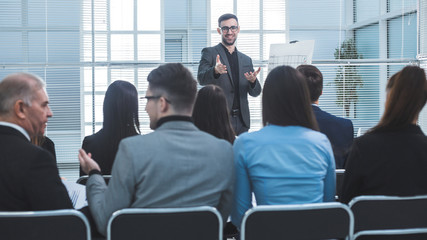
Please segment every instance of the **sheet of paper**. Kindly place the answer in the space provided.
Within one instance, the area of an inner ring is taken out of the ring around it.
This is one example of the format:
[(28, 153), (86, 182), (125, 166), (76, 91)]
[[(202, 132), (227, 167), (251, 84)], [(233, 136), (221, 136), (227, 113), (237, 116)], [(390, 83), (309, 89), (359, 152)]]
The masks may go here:
[(63, 180), (63, 184), (64, 184), (68, 192), (70, 198), (72, 202), (75, 209), (79, 209), (84, 207), (88, 205), (87, 203), (86, 194), (86, 187), (83, 185), (74, 182), (68, 181)]
[(294, 67), (294, 68), (302, 64), (311, 64), (314, 49), (314, 45), (315, 41), (313, 40), (308, 40), (304, 41), (298, 41), (293, 43), (279, 44), (270, 44), (270, 53), (268, 67), (269, 72), (274, 68), (281, 65), (288, 65)]

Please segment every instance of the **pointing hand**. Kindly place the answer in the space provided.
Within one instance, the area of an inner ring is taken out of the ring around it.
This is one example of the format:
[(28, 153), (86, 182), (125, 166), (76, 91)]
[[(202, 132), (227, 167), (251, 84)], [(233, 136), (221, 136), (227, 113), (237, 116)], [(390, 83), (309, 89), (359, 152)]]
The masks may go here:
[(215, 73), (218, 74), (223, 74), (227, 73), (227, 66), (221, 63), (220, 58), (219, 54), (218, 56), (217, 54), (215, 69)]

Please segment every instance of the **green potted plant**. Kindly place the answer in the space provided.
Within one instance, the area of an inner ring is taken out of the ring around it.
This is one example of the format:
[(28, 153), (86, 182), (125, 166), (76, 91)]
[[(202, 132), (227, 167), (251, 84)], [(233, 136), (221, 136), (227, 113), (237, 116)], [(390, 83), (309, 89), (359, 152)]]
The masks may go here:
[[(337, 95), (336, 103), (338, 106), (343, 107), (345, 111), (346, 117), (350, 117), (350, 108), (353, 103), (353, 108), (354, 118), (356, 118), (356, 113), (358, 97), (357, 89), (363, 86), (363, 82), (362, 78), (358, 73), (358, 66), (354, 65), (340, 65), (337, 69), (336, 77), (335, 77), (334, 81), (336, 89), (336, 97)], [(336, 47), (334, 55), (335, 59), (361, 59), (362, 55), (358, 54), (358, 53), (354, 39), (351, 38), (344, 41), (338, 49)]]

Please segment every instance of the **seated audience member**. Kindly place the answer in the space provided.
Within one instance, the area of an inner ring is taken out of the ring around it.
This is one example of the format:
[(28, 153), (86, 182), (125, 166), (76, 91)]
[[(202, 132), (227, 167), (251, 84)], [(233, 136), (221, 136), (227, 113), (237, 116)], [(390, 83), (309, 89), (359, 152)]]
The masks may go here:
[[(138, 111), (138, 94), (134, 85), (126, 81), (118, 80), (110, 84), (105, 95), (103, 107), (103, 128), (96, 133), (92, 135), (85, 137), (83, 141), (82, 147), (87, 153), (91, 153), (91, 157), (97, 162), (101, 169), (102, 174), (111, 175), (111, 171), (116, 153), (121, 140), (127, 137), (140, 134)], [(85, 175), (80, 167), (80, 176)]]
[(234, 143), (234, 156), (236, 172), (236, 183), (231, 220), (235, 226), (240, 226), (242, 218), (246, 211), (252, 207), (252, 193), (254, 193), (257, 205), (269, 205), (292, 204), (315, 203), (335, 201), (335, 163), (331, 146), (329, 141), (325, 135), (317, 131), (318, 127), (311, 106), (309, 92), (302, 75), (290, 66), (280, 66), (275, 68), (268, 74), (263, 88), (262, 103), (263, 128), (256, 132), (242, 134)]
[[(197, 94), (192, 116), (194, 124), (201, 130), (211, 134), (218, 138), (226, 140), (233, 144), (236, 137), (232, 126), (230, 120), (226, 97), (221, 87), (211, 84), (209, 84), (199, 90)], [(227, 222), (224, 228), (224, 238), (232, 238), (238, 236), (238, 231), (231, 222)]]
[(207, 85), (199, 90), (197, 96), (192, 116), (195, 125), (201, 130), (211, 134), (217, 138), (224, 139), (228, 141), (233, 144), (235, 137), (234, 131), (231, 125), (229, 117), (229, 111), (228, 109), (225, 95), (223, 91), (219, 86), (213, 85)]
[(56, 162), (56, 154), (54, 142), (49, 138), (47, 136), (41, 135), (42, 136), (37, 136), (31, 137), (31, 142), (37, 146), (38, 146), (46, 150), (52, 154)]
[(330, 141), (333, 149), (336, 167), (340, 169), (344, 168), (346, 159), (352, 143), (353, 142), (354, 132), (353, 125), (351, 120), (335, 116), (319, 108), (319, 98), (322, 94), (323, 86), (323, 75), (317, 67), (310, 65), (301, 65), (296, 68), (301, 73), (302, 73), (307, 83), (309, 89), (312, 108), (318, 124), (320, 131), (326, 135)]
[(392, 76), (387, 83), (385, 109), (382, 117), (378, 124), (362, 136), (356, 139), (349, 155), (344, 176), (340, 200), (345, 203), (360, 195), (381, 195), (404, 196), (422, 195), (427, 194), (427, 137), (416, 124), (420, 113), (427, 100), (427, 83), (424, 70), (416, 66), (407, 66)]
[(0, 196), (0, 211), (29, 211), (73, 208), (67, 191), (60, 178), (54, 157), (44, 149), (36, 146), (30, 142), (31, 137), (43, 135), (45, 130), (48, 119), (53, 115), (48, 105), (49, 101), (44, 86), (44, 82), (37, 76), (26, 73), (17, 73), (6, 76), (0, 83)]
[(179, 63), (170, 63), (154, 69), (147, 77), (149, 84), (145, 98), (147, 102), (145, 107), (150, 119), (150, 127), (155, 131), (149, 134), (130, 137), (121, 141), (112, 172), (112, 177), (107, 187), (102, 177), (99, 173), (100, 168), (97, 163), (81, 149), (79, 153), (79, 158), (83, 171), (90, 174), (86, 185), (89, 208), (100, 232), (105, 235), (108, 221), (114, 211), (125, 208), (145, 208), (209, 206), (217, 207), (225, 221), (231, 211), (232, 191), (234, 177), (233, 151), (230, 143), (199, 130), (191, 121), (191, 115), (197, 91), (197, 83), (189, 70)]

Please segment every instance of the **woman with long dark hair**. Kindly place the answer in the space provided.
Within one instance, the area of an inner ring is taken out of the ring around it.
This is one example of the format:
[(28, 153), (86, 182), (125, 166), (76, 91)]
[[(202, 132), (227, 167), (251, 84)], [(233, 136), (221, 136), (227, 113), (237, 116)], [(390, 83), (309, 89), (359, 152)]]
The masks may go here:
[[(94, 134), (84, 138), (82, 147), (87, 153), (91, 153), (92, 158), (99, 164), (102, 174), (110, 175), (114, 160), (121, 140), (127, 137), (140, 134), (140, 126), (138, 112), (138, 94), (134, 85), (126, 81), (118, 80), (110, 84), (105, 95), (103, 107), (103, 112), (104, 116), (103, 121), (103, 126), (101, 130)], [(81, 169), (80, 171), (80, 176), (84, 175)]]
[(48, 137), (43, 135), (38, 135), (40, 136), (35, 136), (31, 137), (31, 142), (35, 145), (40, 147), (46, 150), (52, 154), (56, 162), (56, 154), (54, 142), (49, 138)]
[(208, 133), (218, 138), (226, 140), (233, 144), (235, 138), (235, 134), (230, 122), (228, 109), (225, 95), (223, 91), (219, 86), (213, 85), (207, 85), (199, 90), (197, 96), (194, 107), (192, 116), (194, 123), (199, 129)]
[(356, 139), (349, 154), (342, 187), (341, 201), (347, 203), (353, 198), (360, 195), (379, 195), (410, 196), (427, 194), (427, 137), (416, 124), (420, 113), (427, 101), (427, 82), (424, 70), (417, 66), (406, 66), (390, 78), (386, 87), (387, 94), (384, 113), (379, 123), (364, 135)]
[(318, 131), (318, 127), (311, 106), (308, 88), (305, 81), (300, 73), (290, 66), (280, 66), (273, 69), (267, 76), (263, 89), (262, 102), (263, 128), (256, 132), (241, 134), (234, 144), (236, 178), (235, 193), (231, 218), (234, 226), (240, 226), (243, 215), (252, 205), (252, 192), (254, 194), (258, 205), (269, 205), (292, 204), (315, 203), (335, 200), (335, 163), (331, 146), (326, 136)]

